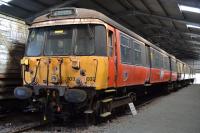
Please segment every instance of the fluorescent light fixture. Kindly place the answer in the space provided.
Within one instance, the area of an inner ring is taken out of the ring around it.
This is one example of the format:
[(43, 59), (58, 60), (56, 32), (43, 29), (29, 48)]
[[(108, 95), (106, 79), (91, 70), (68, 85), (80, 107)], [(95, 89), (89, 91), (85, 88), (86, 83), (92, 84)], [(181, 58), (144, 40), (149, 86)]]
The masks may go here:
[(178, 5), (180, 10), (183, 11), (193, 12), (196, 13), (200, 13), (200, 8), (193, 7), (184, 5)]
[(184, 33), (184, 34), (193, 38), (200, 38), (200, 35), (199, 34), (189, 33)]
[(187, 24), (187, 28), (193, 28), (200, 29), (200, 25), (195, 25)]
[(0, 6), (3, 5), (10, 6), (8, 3), (13, 0), (0, 0)]
[(0, 0), (1, 1), (8, 3), (9, 2), (13, 0)]

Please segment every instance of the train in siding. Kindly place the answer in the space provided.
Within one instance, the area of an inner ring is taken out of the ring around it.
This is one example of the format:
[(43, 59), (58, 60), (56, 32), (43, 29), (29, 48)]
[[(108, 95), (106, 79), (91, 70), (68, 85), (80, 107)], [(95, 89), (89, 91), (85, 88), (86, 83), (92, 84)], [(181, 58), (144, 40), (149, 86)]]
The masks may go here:
[(93, 10), (80, 8), (63, 8), (55, 9), (46, 14), (35, 19), (32, 23), (26, 49), (25, 56), (21, 61), (23, 72), (23, 81), (24, 85), (15, 88), (14, 93), (17, 98), (30, 101), (31, 106), (43, 111), (45, 120), (49, 113), (55, 116), (64, 116), (63, 114), (83, 113), (101, 117), (106, 117), (111, 115), (113, 109), (119, 107), (135, 100), (139, 92), (143, 92), (147, 89), (157, 85), (167, 92), (171, 89), (180, 87), (194, 82), (194, 71), (192, 67), (174, 57), (128, 29), (101, 13)]

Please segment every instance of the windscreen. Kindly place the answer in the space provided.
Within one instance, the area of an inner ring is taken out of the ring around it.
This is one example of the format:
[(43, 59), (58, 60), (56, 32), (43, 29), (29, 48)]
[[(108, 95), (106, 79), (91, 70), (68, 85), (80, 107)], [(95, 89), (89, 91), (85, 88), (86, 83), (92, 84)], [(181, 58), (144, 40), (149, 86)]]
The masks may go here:
[(45, 40), (44, 36), (45, 38), (44, 33), (46, 32), (42, 29), (33, 29), (32, 31), (31, 29), (28, 40), (28, 44), (27, 51), (26, 50), (27, 55), (32, 56), (39, 56), (41, 54), (43, 45), (44, 45), (44, 38)]
[(74, 49), (74, 54), (77, 55), (93, 55), (95, 52), (95, 39), (94, 26), (87, 25), (87, 27), (85, 26), (78, 26), (77, 30), (75, 31), (77, 31), (77, 35)]
[(73, 54), (73, 46), (72, 41), (73, 31), (71, 27), (67, 27), (65, 28), (57, 29), (57, 28), (49, 30), (50, 31), (46, 32), (46, 42), (44, 48), (44, 55), (69, 55)]
[(106, 31), (104, 26), (102, 25), (95, 25), (86, 24), (82, 25), (76, 25), (62, 26), (58, 26), (42, 28), (31, 29), (28, 41), (28, 46), (26, 51), (26, 55), (29, 56), (37, 56), (44, 55), (48, 56), (71, 55), (84, 56), (84, 55), (88, 56), (91, 55), (106, 56)]

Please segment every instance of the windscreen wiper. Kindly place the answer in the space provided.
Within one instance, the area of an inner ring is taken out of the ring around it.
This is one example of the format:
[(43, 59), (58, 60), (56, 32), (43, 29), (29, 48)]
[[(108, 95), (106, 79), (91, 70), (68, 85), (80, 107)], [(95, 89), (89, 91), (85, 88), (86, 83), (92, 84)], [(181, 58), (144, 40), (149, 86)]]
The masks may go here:
[(94, 33), (91, 28), (89, 23), (87, 26), (88, 28), (89, 38), (92, 39), (94, 38)]

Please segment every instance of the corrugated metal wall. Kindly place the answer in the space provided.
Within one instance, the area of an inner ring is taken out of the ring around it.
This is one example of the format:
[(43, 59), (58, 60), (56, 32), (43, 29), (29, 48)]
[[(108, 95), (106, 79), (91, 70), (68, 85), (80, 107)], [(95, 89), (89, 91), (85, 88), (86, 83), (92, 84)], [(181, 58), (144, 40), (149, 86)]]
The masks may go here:
[(23, 21), (8, 17), (0, 14), (0, 99), (5, 99), (12, 98), (13, 96), (13, 89), (17, 86), (22, 85), (20, 60), (23, 56), (24, 55), (25, 43), (27, 39), (28, 33), (28, 27)]
[(0, 99), (4, 99), (11, 98), (13, 95), (13, 89), (17, 86), (22, 84), (21, 73), (20, 59), (23, 57), (24, 53), (24, 44), (19, 44), (21, 43), (14, 44), (10, 42), (7, 41), (6, 38), (1, 35), (0, 36)]
[(183, 61), (190, 65), (195, 69), (196, 73), (194, 77), (195, 77), (195, 79), (194, 83), (196, 84), (200, 84), (200, 60), (187, 60)]
[(25, 43), (28, 35), (28, 27), (25, 23), (25, 22), (14, 18), (3, 15), (0, 14), (0, 33), (8, 39), (8, 41), (17, 41), (21, 43)]
[(184, 62), (185, 62), (193, 67), (196, 71), (196, 73), (200, 73), (200, 60), (184, 60)]

